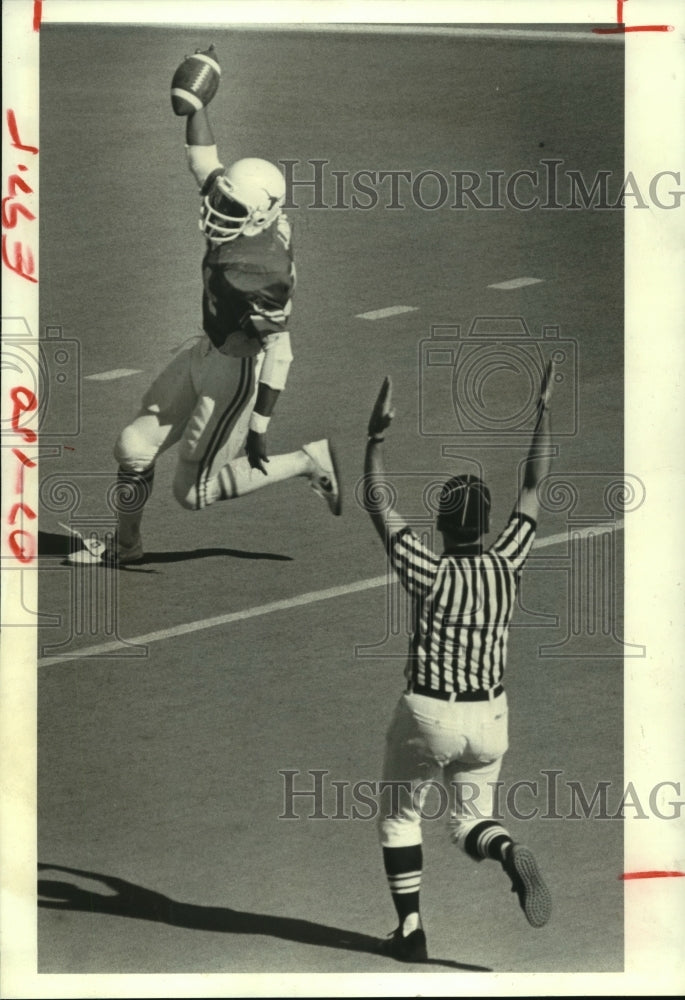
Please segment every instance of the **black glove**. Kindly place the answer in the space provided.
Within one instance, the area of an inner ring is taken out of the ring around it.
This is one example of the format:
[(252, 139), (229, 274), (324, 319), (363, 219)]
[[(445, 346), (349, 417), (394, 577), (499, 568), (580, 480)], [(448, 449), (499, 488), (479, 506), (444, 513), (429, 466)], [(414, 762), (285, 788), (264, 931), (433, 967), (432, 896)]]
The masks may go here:
[(245, 448), (250, 466), (261, 471), (264, 475), (268, 474), (264, 465), (269, 463), (269, 458), (267, 457), (266, 434), (261, 434), (249, 429)]

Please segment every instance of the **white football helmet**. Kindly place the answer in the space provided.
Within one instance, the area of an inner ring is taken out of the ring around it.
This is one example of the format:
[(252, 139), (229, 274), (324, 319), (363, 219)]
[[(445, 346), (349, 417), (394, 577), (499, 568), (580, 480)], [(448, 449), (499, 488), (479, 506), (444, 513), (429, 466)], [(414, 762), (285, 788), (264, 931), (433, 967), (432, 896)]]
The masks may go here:
[(286, 190), (284, 176), (274, 164), (260, 158), (245, 158), (235, 162), (216, 178), (208, 194), (203, 198), (199, 225), (204, 234), (215, 243), (227, 243), (242, 235), (248, 237), (256, 235), (266, 229), (278, 217), (285, 200)]

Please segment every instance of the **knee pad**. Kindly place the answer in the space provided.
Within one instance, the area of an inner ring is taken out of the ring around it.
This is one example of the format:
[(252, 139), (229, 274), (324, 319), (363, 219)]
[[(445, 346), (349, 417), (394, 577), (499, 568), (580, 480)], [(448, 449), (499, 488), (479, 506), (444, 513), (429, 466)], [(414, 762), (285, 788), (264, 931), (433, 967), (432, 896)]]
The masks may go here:
[(133, 424), (125, 428), (121, 433), (115, 444), (113, 453), (115, 459), (121, 468), (126, 471), (139, 473), (147, 471), (154, 463), (157, 449), (147, 438), (140, 428)]

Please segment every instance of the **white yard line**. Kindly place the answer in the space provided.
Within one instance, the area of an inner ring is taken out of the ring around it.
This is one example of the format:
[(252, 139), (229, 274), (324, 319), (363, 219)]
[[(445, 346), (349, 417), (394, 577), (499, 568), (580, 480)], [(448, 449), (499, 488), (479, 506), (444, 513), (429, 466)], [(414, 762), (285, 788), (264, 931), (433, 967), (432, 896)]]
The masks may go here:
[(361, 314), (357, 314), (355, 318), (370, 320), (377, 320), (413, 311), (417, 311), (419, 307), (400, 305), (396, 305), (388, 307), (370, 311)]
[(540, 279), (531, 277), (520, 277), (488, 285), (487, 287), (500, 290), (512, 290), (538, 283), (542, 283), (544, 279)]
[[(50, 656), (37, 659), (38, 666), (48, 666), (122, 650), (128, 645), (145, 645), (272, 613), (312, 604), (388, 585), (389, 573), (383, 575), (325, 589), (310, 592), (238, 611), (173, 626), (130, 638), (124, 642), (112, 641), (84, 648), (63, 656)], [(589, 526), (573, 531), (572, 538), (581, 538), (624, 528), (623, 519), (613, 522)], [(570, 536), (566, 531), (537, 539), (534, 544), (535, 549), (547, 547), (566, 542)]]
[(142, 370), (122, 368), (115, 369), (85, 376), (84, 379), (98, 381), (108, 381), (126, 377), (131, 375), (140, 373)]

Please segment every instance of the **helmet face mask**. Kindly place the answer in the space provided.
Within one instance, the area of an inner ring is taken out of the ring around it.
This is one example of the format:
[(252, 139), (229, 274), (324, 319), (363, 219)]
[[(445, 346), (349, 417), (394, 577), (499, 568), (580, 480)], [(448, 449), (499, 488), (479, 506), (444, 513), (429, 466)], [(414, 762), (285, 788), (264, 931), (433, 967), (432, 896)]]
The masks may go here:
[(279, 215), (285, 199), (285, 181), (277, 167), (267, 161), (255, 158), (249, 158), (238, 161), (217, 177), (202, 201), (199, 225), (203, 233), (213, 242), (219, 244), (234, 241), (239, 235), (254, 236), (268, 228)]

